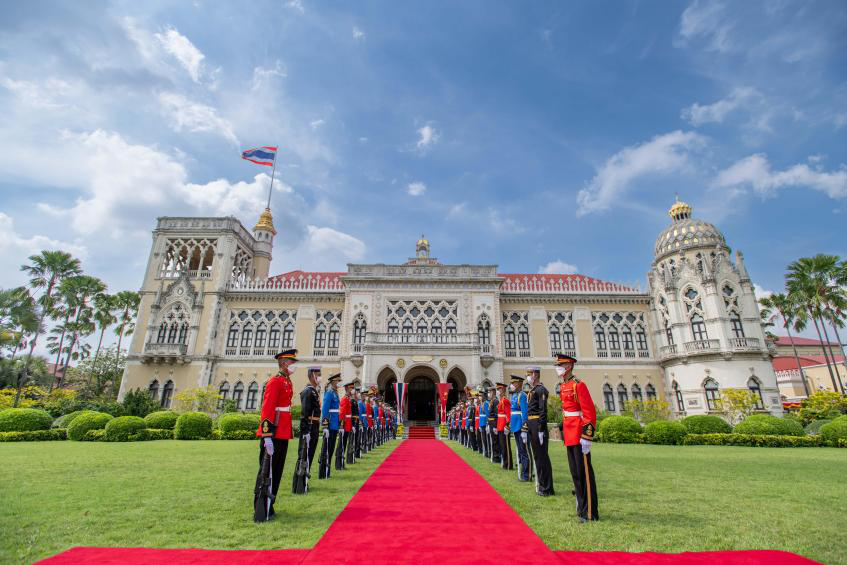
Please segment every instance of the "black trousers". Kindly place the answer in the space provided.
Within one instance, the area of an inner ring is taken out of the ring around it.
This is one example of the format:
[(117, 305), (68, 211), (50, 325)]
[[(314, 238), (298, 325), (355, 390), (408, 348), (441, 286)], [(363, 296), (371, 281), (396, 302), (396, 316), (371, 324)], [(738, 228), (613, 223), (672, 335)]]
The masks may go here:
[[(529, 439), (531, 446), (537, 477), (537, 492), (542, 496), (554, 494), (552, 467), (548, 452), (549, 446), (549, 432), (546, 425), (542, 425), (536, 420), (529, 420), (528, 424), (529, 432)], [(538, 437), (541, 432), (541, 438)]]
[(529, 432), (517, 431), (514, 436), (518, 458), (518, 480), (523, 481), (530, 481), (530, 468), (528, 450), (528, 445), (524, 441), (524, 434)]
[[(283, 439), (272, 438), (274, 452), (271, 457), (272, 491), (275, 497), (278, 493), (280, 481), (282, 475), (287, 454), (289, 440)], [(264, 438), (260, 438), (259, 445), (260, 445), (259, 456), (259, 470), (257, 477), (261, 472), (261, 466), (265, 455)], [(273, 504), (272, 502), (270, 509), (269, 516), (275, 513)]]
[(491, 443), (491, 459), (493, 463), (500, 463), (500, 445), (498, 433), (495, 425), (489, 426), (489, 431)]
[[(319, 428), (319, 423), (313, 421), (306, 429), (309, 434), (309, 451), (308, 456), (310, 473), (312, 467), (314, 458), (317, 451), (319, 440), (320, 431)], [(301, 425), (301, 437), (304, 432), (304, 428)]]
[(498, 433), (500, 442), (501, 460), (501, 465), (503, 469), (512, 470), (513, 468), (513, 456), (511, 448), (511, 432), (504, 430)]
[(582, 453), (580, 444), (566, 447), (569, 465), (577, 501), (577, 516), (589, 520), (599, 520), (597, 493), (593, 468), (591, 462), (591, 455)]
[(326, 435), (323, 436), (323, 441), (321, 449), (321, 455), (319, 459), (319, 479), (325, 479), (330, 477), (330, 472), (338, 431), (339, 430), (328, 430)]
[(335, 456), (335, 470), (344, 470), (346, 466), (345, 461), (346, 454), (345, 450), (348, 440), (347, 433), (343, 430), (339, 430), (337, 445)]

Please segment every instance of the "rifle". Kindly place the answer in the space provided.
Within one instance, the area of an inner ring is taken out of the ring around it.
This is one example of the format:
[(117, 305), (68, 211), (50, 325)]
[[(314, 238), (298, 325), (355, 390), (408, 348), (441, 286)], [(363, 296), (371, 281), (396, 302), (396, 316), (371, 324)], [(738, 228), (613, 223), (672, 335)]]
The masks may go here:
[(272, 491), (272, 475), (271, 456), (266, 453), (263, 459), (257, 479), (254, 491), (254, 522), (264, 522), (270, 520), (270, 510), (275, 497)]
[[(304, 494), (308, 492), (309, 466), (308, 452), (309, 453), (310, 434), (306, 433), (301, 439), (295, 471), (293, 479), (292, 494)], [(301, 425), (301, 434), (304, 427)]]
[(338, 433), (336, 450), (335, 457), (335, 470), (344, 470), (344, 463), (345, 459), (344, 454), (344, 442), (346, 433), (342, 427)]
[(328, 452), (329, 430), (328, 428), (324, 428), (323, 433), (323, 440), (321, 450), (321, 454), (319, 458), (319, 478), (329, 478), (329, 469), (330, 463), (328, 460)]
[(346, 464), (354, 464), (355, 440), (355, 426), (351, 426), (351, 430), (349, 435), (345, 434), (346, 440), (345, 452), (346, 454)]

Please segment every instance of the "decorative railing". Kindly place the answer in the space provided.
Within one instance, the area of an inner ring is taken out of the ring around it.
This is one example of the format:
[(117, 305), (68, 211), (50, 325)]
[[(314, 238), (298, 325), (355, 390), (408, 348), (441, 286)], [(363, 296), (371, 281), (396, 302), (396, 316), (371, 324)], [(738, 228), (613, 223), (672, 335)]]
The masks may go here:
[(717, 339), (708, 339), (706, 340), (701, 340), (686, 342), (684, 345), (686, 352), (698, 352), (705, 351), (707, 352), (720, 350), (720, 341)]
[(502, 293), (535, 293), (558, 294), (583, 294), (587, 293), (606, 294), (617, 294), (632, 295), (643, 294), (643, 291), (620, 284), (603, 281), (580, 275), (508, 274), (499, 274), (505, 279), (500, 289)]
[(180, 277), (184, 273), (188, 278), (207, 279), (211, 279), (213, 271), (204, 269), (202, 270), (160, 270), (158, 274), (158, 278), (167, 279), (175, 279)]
[(356, 343), (352, 344), (352, 352), (355, 354), (361, 354), (363, 351), (364, 347), (362, 343)]
[(336, 292), (343, 292), (345, 288), (341, 278), (346, 273), (309, 273), (296, 272), (265, 279), (249, 279), (242, 281), (233, 281), (228, 284), (228, 290), (243, 292), (290, 291), (294, 292), (303, 291)]
[(145, 353), (160, 355), (166, 355), (183, 356), (187, 354), (187, 344), (181, 343), (147, 343), (145, 346)]
[(743, 337), (741, 338), (730, 338), (729, 342), (731, 348), (738, 350), (760, 350), (760, 340), (757, 338), (751, 338)]
[(660, 358), (666, 358), (676, 356), (678, 353), (677, 344), (669, 344), (671, 345), (660, 346)]
[(437, 345), (440, 346), (474, 346), (478, 345), (478, 334), (474, 333), (388, 333), (368, 332), (366, 335), (365, 345), (392, 345), (427, 346)]
[(480, 344), (480, 353), (483, 355), (493, 355), (494, 351), (494, 349), (493, 345), (489, 343), (490, 344)]

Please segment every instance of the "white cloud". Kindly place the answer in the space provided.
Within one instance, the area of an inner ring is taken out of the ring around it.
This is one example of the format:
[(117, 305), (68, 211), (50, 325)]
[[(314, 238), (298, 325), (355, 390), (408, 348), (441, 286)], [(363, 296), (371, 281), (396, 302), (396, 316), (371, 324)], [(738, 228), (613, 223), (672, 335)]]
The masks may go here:
[(304, 7), (302, 1), (303, 0), (290, 0), (287, 4), (287, 6), (300, 12), (300, 13), (304, 13)]
[(355, 40), (360, 41), (365, 39), (366, 35), (359, 27), (355, 26), (354, 26), (352, 31), (352, 35)]
[(415, 197), (423, 195), (426, 191), (426, 187), (424, 183), (420, 182), (413, 182), (408, 185), (407, 190), (408, 194)]
[(209, 106), (191, 101), (178, 93), (165, 93), (159, 94), (159, 100), (169, 120), (171, 127), (178, 132), (185, 130), (192, 132), (211, 132), (222, 136), (234, 145), (238, 145), (238, 140), (229, 121), (220, 117), (215, 109)]
[(730, 20), (725, 6), (722, 2), (694, 0), (686, 9), (681, 16), (678, 37), (674, 44), (678, 46), (686, 46), (691, 40), (702, 39), (707, 42), (707, 49), (720, 52), (729, 51), (732, 47), (729, 37), (733, 24)]
[(321, 119), (317, 119), (310, 122), (310, 125), (313, 130), (315, 130), (325, 124), (325, 120)]
[(260, 66), (254, 67), (252, 82), (252, 90), (256, 91), (262, 87), (264, 83), (274, 77), (278, 77), (283, 78), (287, 77), (287, 69), (283, 63), (277, 59), (273, 68), (265, 68)]
[(205, 56), (200, 50), (196, 48), (188, 38), (178, 32), (175, 28), (169, 27), (162, 33), (153, 34), (164, 49), (174, 57), (186, 70), (193, 81), (199, 83), (201, 78), (202, 67)]
[(546, 265), (539, 267), (538, 273), (545, 274), (573, 274), (578, 272), (577, 266), (565, 262), (557, 259), (546, 264)]
[(419, 136), (416, 146), (419, 151), (425, 151), (433, 145), (437, 143), (440, 137), (440, 133), (434, 127), (428, 124), (416, 130)]
[(627, 190), (632, 182), (641, 177), (649, 174), (674, 172), (683, 169), (688, 163), (688, 153), (705, 144), (705, 138), (694, 132), (677, 131), (657, 136), (645, 143), (628, 147), (611, 156), (599, 169), (597, 173), (587, 185), (579, 191), (577, 198), (578, 204), (577, 216), (608, 209), (616, 199), (620, 198)]
[(40, 109), (57, 109), (67, 107), (66, 103), (61, 102), (57, 99), (64, 96), (71, 92), (71, 85), (63, 80), (52, 78), (46, 80), (43, 86), (34, 82), (22, 80), (14, 80), (8, 77), (3, 77), (0, 84), (15, 95), (21, 103)]
[(459, 216), (465, 213), (467, 206), (467, 202), (463, 202), (451, 206), (448, 211), (448, 216), (452, 217)]
[(317, 227), (313, 225), (307, 226), (308, 233), (306, 247), (309, 253), (322, 259), (342, 259), (346, 262), (361, 260), (364, 256), (366, 249), (364, 242), (350, 235), (328, 227)]
[(729, 113), (749, 102), (750, 100), (759, 96), (758, 92), (755, 88), (749, 87), (737, 87), (725, 98), (711, 104), (701, 105), (696, 102), (691, 106), (682, 110), (681, 117), (695, 126), (699, 126), (703, 124), (712, 122), (721, 123)]
[(763, 298), (769, 297), (775, 293), (770, 290), (765, 289), (759, 285), (754, 283), (754, 294), (757, 300), (757, 301)]
[(769, 162), (764, 154), (754, 154), (739, 161), (719, 173), (714, 184), (719, 187), (728, 188), (736, 188), (750, 185), (756, 193), (763, 195), (771, 195), (781, 188), (792, 186), (802, 186), (823, 192), (832, 198), (841, 198), (847, 196), (847, 167), (843, 166), (839, 169), (831, 172), (824, 171), (819, 168), (812, 168), (805, 163), (796, 165), (783, 171), (773, 171)]

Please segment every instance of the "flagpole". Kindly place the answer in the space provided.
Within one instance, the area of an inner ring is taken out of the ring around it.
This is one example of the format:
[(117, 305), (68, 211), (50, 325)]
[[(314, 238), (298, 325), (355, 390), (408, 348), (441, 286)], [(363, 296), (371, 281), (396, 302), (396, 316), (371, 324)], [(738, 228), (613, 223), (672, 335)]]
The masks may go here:
[(275, 174), (275, 164), (276, 152), (274, 152), (273, 164), (272, 171), (272, 177), (269, 189), (267, 204), (267, 208), (270, 209), (272, 190)]

